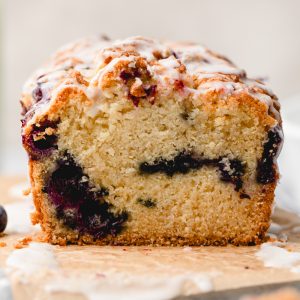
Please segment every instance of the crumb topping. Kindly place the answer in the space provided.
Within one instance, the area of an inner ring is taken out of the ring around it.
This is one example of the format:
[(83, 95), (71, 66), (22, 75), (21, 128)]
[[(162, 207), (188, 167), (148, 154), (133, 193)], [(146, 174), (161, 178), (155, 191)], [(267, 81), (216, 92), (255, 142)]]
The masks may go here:
[[(21, 100), (23, 113), (32, 117), (36, 114), (43, 114), (55, 101), (55, 95), (64, 88), (72, 86), (80, 89), (91, 99), (99, 98), (103, 95), (108, 98), (126, 94), (136, 107), (143, 98), (154, 104), (156, 96), (167, 96), (178, 92), (178, 97), (191, 97), (196, 99), (212, 91), (216, 92), (225, 97), (235, 94), (245, 93), (262, 102), (267, 106), (269, 114), (280, 123), (279, 104), (275, 95), (261, 81), (247, 78), (246, 72), (238, 68), (228, 59), (202, 46), (192, 43), (186, 43), (180, 42), (174, 43), (166, 41), (162, 42), (138, 36), (122, 40), (112, 41), (102, 37), (93, 37), (80, 40), (64, 47), (54, 54), (48, 63), (31, 77), (25, 85)], [(41, 105), (44, 109), (38, 109)]]

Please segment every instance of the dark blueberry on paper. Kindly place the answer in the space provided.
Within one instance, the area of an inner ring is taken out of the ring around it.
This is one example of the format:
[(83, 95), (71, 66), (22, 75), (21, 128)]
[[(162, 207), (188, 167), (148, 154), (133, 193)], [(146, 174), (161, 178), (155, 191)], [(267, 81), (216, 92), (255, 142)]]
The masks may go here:
[(56, 217), (61, 220), (66, 227), (77, 230), (82, 234), (89, 234), (96, 238), (102, 238), (108, 235), (117, 235), (123, 228), (124, 222), (128, 219), (128, 215), (125, 211), (118, 214), (110, 212), (112, 206), (105, 201), (105, 197), (109, 195), (109, 190), (103, 186), (97, 190), (91, 184), (88, 176), (85, 174), (80, 166), (76, 164), (71, 154), (65, 153), (63, 157), (57, 161), (57, 168), (51, 175), (43, 191), (48, 194), (50, 200), (56, 208)]
[(3, 206), (0, 205), (0, 233), (4, 232), (5, 229), (7, 225), (7, 214)]
[(279, 128), (273, 128), (275, 129), (269, 131), (268, 134), (268, 138), (266, 142), (264, 143), (263, 150), (262, 158), (258, 161), (257, 168), (257, 182), (259, 183), (266, 184), (275, 182), (276, 178), (276, 168), (274, 162), (274, 160), (279, 153), (280, 147), (282, 140), (279, 130)]
[(148, 208), (152, 208), (156, 207), (156, 203), (153, 199), (149, 198), (145, 199), (141, 198), (138, 198), (137, 200), (137, 204), (138, 203)]

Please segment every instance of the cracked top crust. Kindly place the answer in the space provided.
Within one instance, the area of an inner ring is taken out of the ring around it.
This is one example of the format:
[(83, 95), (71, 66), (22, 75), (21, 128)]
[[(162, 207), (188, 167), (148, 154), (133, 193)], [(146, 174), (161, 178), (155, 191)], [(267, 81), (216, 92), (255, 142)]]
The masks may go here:
[(24, 120), (23, 125), (34, 122), (35, 117), (45, 114), (51, 106), (55, 104), (57, 96), (63, 89), (70, 88), (80, 89), (91, 101), (102, 98), (111, 99), (117, 96), (126, 96), (138, 107), (140, 99), (147, 99), (150, 103), (154, 103), (156, 97), (166, 97), (171, 96), (180, 100), (187, 98), (198, 99), (212, 92), (217, 93), (219, 98), (227, 98), (232, 95), (245, 94), (265, 105), (267, 113), (271, 116), (274, 122), (272, 126), (281, 125), (280, 106), (276, 96), (261, 81), (248, 78), (244, 70), (238, 68), (228, 59), (202, 46), (193, 43), (165, 41), (161, 42), (151, 39), (138, 36), (122, 40), (112, 41), (102, 37), (92, 37), (83, 39), (64, 47), (55, 53), (50, 60), (29, 79), (24, 87), (21, 99), (23, 110)]

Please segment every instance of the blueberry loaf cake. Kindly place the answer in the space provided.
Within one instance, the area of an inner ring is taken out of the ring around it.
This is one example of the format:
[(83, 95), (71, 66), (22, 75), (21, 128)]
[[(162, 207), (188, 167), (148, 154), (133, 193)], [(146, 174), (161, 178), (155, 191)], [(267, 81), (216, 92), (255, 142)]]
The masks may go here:
[(29, 157), (29, 164), (32, 192), (36, 210), (32, 217), (33, 223), (40, 223), (48, 241), (55, 244), (172, 245), (249, 245), (261, 242), (268, 228), (276, 184), (279, 176), (276, 160), (283, 141), (278, 99), (261, 81), (247, 78), (245, 71), (239, 69), (228, 59), (206, 48), (193, 43), (161, 42), (141, 37), (112, 41), (105, 37), (93, 37), (77, 41), (61, 49), (39, 70), (33, 75), (25, 85), (21, 99), (22, 109), (22, 140)]

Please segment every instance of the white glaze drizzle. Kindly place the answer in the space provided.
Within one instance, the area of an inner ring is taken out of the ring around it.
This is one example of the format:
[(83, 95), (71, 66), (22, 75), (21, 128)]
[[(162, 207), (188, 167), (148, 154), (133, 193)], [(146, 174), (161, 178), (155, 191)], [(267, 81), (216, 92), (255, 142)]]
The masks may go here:
[(288, 269), (293, 272), (298, 272), (300, 269), (300, 252), (289, 251), (285, 249), (286, 243), (278, 242), (272, 243), (265, 243), (261, 245), (260, 250), (256, 252), (255, 256), (264, 263), (264, 267), (269, 267), (281, 269)]
[(25, 274), (34, 274), (37, 272), (46, 272), (50, 270), (54, 270), (58, 269), (58, 264), (55, 257), (53, 252), (54, 246), (44, 243), (37, 243), (33, 242), (26, 248), (15, 250), (9, 255), (6, 261), (6, 265), (9, 269), (18, 271)]
[(212, 290), (213, 286), (210, 274), (200, 273), (188, 273), (171, 277), (167, 279), (166, 278), (135, 276), (130, 276), (123, 274), (104, 274), (102, 273), (97, 276), (89, 276), (89, 278), (77, 276), (78, 277), (61, 278), (48, 283), (45, 288), (48, 293), (65, 292), (79, 293), (91, 300), (101, 299), (112, 300), (163, 300), (172, 299), (177, 296), (187, 294), (189, 294), (189, 290), (193, 290), (196, 292), (207, 292)]
[[(94, 75), (91, 79), (91, 86), (95, 79), (100, 80), (102, 71), (98, 66), (103, 64), (104, 59), (110, 56), (114, 58), (109, 64), (104, 67), (107, 71), (113, 70), (116, 61), (132, 59), (135, 57), (129, 58), (122, 53), (127, 50), (134, 50), (142, 57), (146, 58), (149, 63), (154, 60), (153, 52), (158, 51), (165, 55), (175, 50), (178, 60), (172, 55), (156, 61), (155, 67), (150, 69), (157, 69), (159, 66), (166, 70), (165, 76), (170, 73), (172, 78), (180, 62), (186, 66), (188, 75), (195, 75), (201, 78), (212, 78), (218, 75), (236, 75), (243, 76), (244, 71), (235, 67), (232, 63), (223, 58), (218, 56), (206, 48), (198, 45), (192, 45), (164, 43), (160, 43), (154, 40), (140, 37), (133, 37), (122, 41), (108, 42), (93, 37), (81, 40), (67, 46), (59, 50), (52, 58), (46, 67), (38, 71), (25, 85), (24, 92), (29, 94), (35, 84), (37, 76), (46, 75), (39, 80), (51, 82), (54, 88), (64, 78), (68, 78), (68, 73), (64, 69), (71, 66), (83, 72), (88, 67), (91, 71), (82, 74), (86, 77)], [(271, 90), (258, 81), (244, 77), (240, 83), (242, 89), (256, 87), (261, 89), (273, 97), (274, 95)]]
[(0, 292), (1, 300), (13, 300), (13, 298), (11, 286), (10, 282), (4, 271), (5, 270), (0, 269)]

